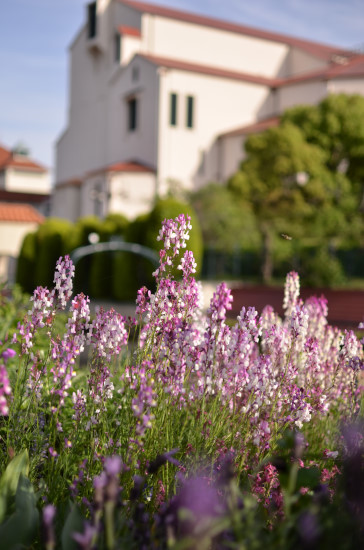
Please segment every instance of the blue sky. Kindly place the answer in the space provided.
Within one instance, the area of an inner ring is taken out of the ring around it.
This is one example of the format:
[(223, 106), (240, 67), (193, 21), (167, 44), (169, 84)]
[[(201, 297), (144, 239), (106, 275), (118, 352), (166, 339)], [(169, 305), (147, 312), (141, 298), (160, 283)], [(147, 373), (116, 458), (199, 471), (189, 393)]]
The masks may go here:
[[(0, 90), (0, 143), (10, 148), (20, 141), (30, 148), (31, 156), (51, 168), (54, 164), (54, 143), (65, 127), (66, 119), (68, 78), (67, 47), (84, 21), (86, 0), (5, 0), (1, 5), (0, 28), (0, 61), (1, 65)], [(274, 31), (348, 48), (364, 48), (364, 0), (223, 0), (159, 0), (154, 2), (163, 5)]]

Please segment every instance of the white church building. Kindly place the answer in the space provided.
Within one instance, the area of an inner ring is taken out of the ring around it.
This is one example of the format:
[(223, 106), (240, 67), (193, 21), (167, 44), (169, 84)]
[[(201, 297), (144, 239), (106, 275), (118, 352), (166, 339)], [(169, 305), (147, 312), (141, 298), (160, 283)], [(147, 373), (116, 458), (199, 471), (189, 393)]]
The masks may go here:
[(287, 108), (302, 103), (316, 104), (329, 93), (364, 93), (364, 55), (309, 41), (133, 0), (98, 0), (87, 5), (85, 21), (70, 47), (70, 72), (67, 127), (56, 143), (56, 179), (51, 214), (73, 220), (80, 216), (95, 214), (102, 217), (110, 212), (121, 212), (131, 219), (148, 210), (157, 194), (162, 195), (177, 183), (188, 189), (196, 189), (210, 181), (223, 182), (236, 171), (243, 157), (243, 145), (246, 135), (277, 123), (279, 114)]

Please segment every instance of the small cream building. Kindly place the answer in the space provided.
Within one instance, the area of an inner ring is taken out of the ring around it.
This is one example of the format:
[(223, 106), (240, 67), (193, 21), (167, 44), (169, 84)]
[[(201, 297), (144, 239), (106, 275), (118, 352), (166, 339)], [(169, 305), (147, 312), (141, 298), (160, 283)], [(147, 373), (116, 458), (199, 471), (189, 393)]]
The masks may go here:
[(49, 174), (46, 168), (30, 158), (26, 152), (19, 149), (12, 150), (0, 145), (0, 281), (8, 281), (13, 282), (15, 278), (16, 259), (19, 254), (24, 237), (30, 232), (35, 231), (39, 225), (44, 221), (44, 217), (48, 212), (50, 192), (50, 181)]
[(301, 103), (317, 103), (329, 93), (364, 93), (364, 56), (329, 46), (151, 4), (128, 0), (98, 0), (87, 5), (85, 21), (70, 47), (70, 73), (67, 127), (56, 143), (56, 182), (53, 199), (52, 214), (74, 220), (81, 215), (94, 214), (102, 216), (111, 211), (118, 211), (131, 218), (148, 210), (156, 194), (164, 195), (173, 181), (188, 189), (195, 189), (211, 181), (224, 181), (236, 171), (243, 156), (243, 142), (250, 129), (267, 125), (288, 107)]

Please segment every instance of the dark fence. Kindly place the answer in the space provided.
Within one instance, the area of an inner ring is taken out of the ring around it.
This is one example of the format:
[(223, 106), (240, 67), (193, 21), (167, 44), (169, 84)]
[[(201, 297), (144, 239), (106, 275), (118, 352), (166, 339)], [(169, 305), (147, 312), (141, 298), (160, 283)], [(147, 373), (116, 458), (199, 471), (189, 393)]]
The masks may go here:
[[(260, 277), (261, 271), (261, 256), (259, 252), (249, 252), (238, 250), (231, 252), (227, 252), (210, 249), (205, 249), (203, 257), (202, 274), (202, 278), (206, 280), (211, 280), (227, 278), (234, 279), (242, 279), (256, 278)], [(330, 251), (330, 254), (338, 259), (342, 266), (346, 277), (351, 278), (364, 278), (364, 249), (352, 249), (348, 250), (342, 250)], [(284, 277), (287, 272), (292, 270), (305, 271), (305, 259), (314, 254), (314, 250), (305, 249), (298, 256), (293, 256), (288, 260), (275, 263), (274, 277)]]

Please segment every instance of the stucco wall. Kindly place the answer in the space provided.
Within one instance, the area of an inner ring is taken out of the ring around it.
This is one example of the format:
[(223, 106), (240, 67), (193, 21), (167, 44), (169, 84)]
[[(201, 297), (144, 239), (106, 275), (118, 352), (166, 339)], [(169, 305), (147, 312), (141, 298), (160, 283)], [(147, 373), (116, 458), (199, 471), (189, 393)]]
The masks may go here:
[(364, 79), (355, 78), (349, 79), (339, 79), (328, 82), (328, 92), (332, 93), (359, 94), (364, 96)]
[(230, 32), (166, 18), (144, 14), (143, 19), (143, 32), (147, 33), (148, 51), (156, 55), (238, 71), (270, 77), (278, 75), (285, 72), (284, 66), (289, 49), (287, 45), (250, 37)]
[(309, 72), (317, 70), (324, 68), (327, 64), (324, 60), (314, 57), (303, 51), (296, 48), (291, 48), (287, 61), (288, 61), (288, 71), (289, 75), (297, 75), (305, 72)]
[(277, 96), (278, 112), (282, 112), (286, 109), (293, 106), (301, 104), (316, 104), (322, 100), (327, 94), (327, 83), (324, 81), (313, 81), (311, 82), (302, 82), (282, 87), (277, 92)]
[(133, 57), (136, 53), (140, 51), (141, 42), (141, 38), (131, 36), (124, 34), (121, 38), (121, 64), (126, 65)]
[(5, 187), (7, 191), (31, 193), (50, 193), (50, 178), (48, 173), (41, 173), (32, 171), (18, 170), (12, 168), (8, 168), (6, 176), (6, 183)]
[[(137, 160), (154, 167), (157, 161), (157, 134), (158, 112), (158, 68), (137, 56), (119, 75), (117, 80), (113, 84), (110, 94), (110, 99), (108, 113), (107, 164), (127, 160)], [(138, 100), (137, 128), (131, 132), (128, 128), (128, 99), (134, 95)], [(139, 80), (133, 81), (133, 67), (139, 68)]]
[(38, 224), (34, 223), (18, 222), (8, 222), (0, 221), (0, 255), (8, 255), (16, 257), (18, 256), (23, 240), (27, 233), (31, 232), (36, 231)]
[(155, 197), (156, 186), (155, 175), (151, 173), (116, 173), (109, 176), (110, 178), (109, 187), (110, 193), (109, 212), (124, 214), (128, 219), (133, 219), (142, 214), (150, 211)]
[(63, 218), (67, 219), (73, 222), (76, 221), (80, 214), (80, 188), (76, 186), (66, 186), (62, 187), (56, 187), (53, 192), (51, 207), (51, 216)]
[[(216, 138), (221, 133), (253, 121), (264, 105), (267, 98), (268, 91), (266, 87), (247, 83), (203, 75), (171, 70), (162, 76), (159, 127), (159, 181), (163, 190), (168, 186), (168, 180), (172, 179), (183, 183), (187, 188), (198, 187), (204, 182), (217, 180), (219, 174), (218, 159), (216, 154), (209, 154), (213, 149)], [(176, 127), (170, 125), (170, 92), (178, 94), (179, 109), (178, 116), (178, 123)], [(186, 128), (186, 96), (194, 96), (194, 128)], [(203, 172), (201, 168), (201, 156), (205, 152), (205, 164)]]
[(84, 181), (80, 193), (80, 217), (94, 215), (103, 218), (107, 213), (108, 194), (107, 181), (107, 173), (100, 172), (96, 174), (87, 176)]
[(241, 135), (236, 136), (229, 136), (221, 138), (219, 145), (220, 147), (220, 176), (219, 181), (226, 182), (231, 176), (237, 172), (241, 163), (245, 156), (244, 150), (243, 148), (245, 140), (245, 136)]

